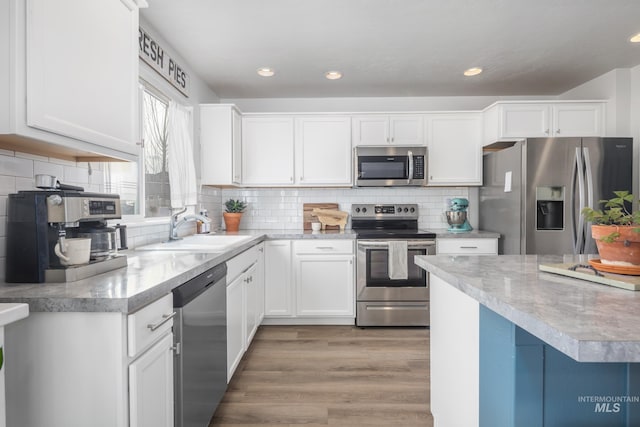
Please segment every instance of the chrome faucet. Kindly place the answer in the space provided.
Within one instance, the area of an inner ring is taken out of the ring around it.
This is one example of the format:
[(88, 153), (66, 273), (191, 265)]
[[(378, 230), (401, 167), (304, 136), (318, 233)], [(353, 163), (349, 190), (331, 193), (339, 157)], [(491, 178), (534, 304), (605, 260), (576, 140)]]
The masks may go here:
[(196, 214), (190, 214), (186, 215), (181, 218), (178, 217), (186, 212), (187, 208), (186, 207), (176, 213), (171, 215), (170, 222), (170, 231), (169, 240), (172, 241), (177, 240), (181, 240), (182, 238), (178, 236), (177, 232), (180, 227), (186, 223), (190, 221), (196, 220), (200, 220), (207, 223), (210, 223), (211, 219), (202, 215)]

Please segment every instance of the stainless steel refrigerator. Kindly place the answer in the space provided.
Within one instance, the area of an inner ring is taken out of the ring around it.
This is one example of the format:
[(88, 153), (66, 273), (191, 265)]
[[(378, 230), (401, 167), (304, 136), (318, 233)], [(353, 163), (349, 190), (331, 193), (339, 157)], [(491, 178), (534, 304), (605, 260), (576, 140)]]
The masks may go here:
[(601, 207), (598, 201), (613, 197), (613, 191), (624, 190), (632, 192), (633, 144), (632, 138), (531, 138), (513, 143), (510, 147), (487, 153), (483, 157), (483, 184), (479, 196), (479, 225), (481, 229), (500, 233), (499, 254), (563, 254), (598, 253), (595, 244), (590, 235), (590, 224), (585, 223), (580, 213), (584, 206)]

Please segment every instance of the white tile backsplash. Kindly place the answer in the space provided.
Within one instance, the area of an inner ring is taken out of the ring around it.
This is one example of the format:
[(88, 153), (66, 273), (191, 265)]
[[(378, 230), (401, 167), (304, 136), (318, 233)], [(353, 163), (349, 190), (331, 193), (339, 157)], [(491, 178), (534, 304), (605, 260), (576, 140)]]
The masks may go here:
[[(34, 161), (34, 175), (41, 174), (54, 176), (58, 178), (62, 178), (64, 171), (64, 167), (61, 165), (50, 163), (46, 160), (44, 161)], [(4, 174), (4, 170), (2, 173)]]
[[(447, 209), (447, 200), (453, 197), (468, 197), (468, 189), (464, 187), (442, 188), (384, 188), (328, 189), (315, 188), (311, 189), (222, 189), (221, 194), (221, 204), (230, 198), (244, 200), (248, 205), (240, 225), (240, 229), (283, 229), (290, 230), (301, 229), (303, 225), (303, 215), (302, 211), (304, 203), (338, 203), (340, 210), (350, 212), (352, 203), (373, 203), (380, 204), (415, 203), (419, 205), (419, 227), (425, 229), (448, 228), (443, 212)], [(223, 220), (219, 225), (224, 228)]]
[(17, 177), (33, 177), (33, 172), (34, 168), (32, 159), (28, 159), (20, 158), (14, 156), (0, 155), (0, 171), (7, 171), (2, 174), (11, 175)]

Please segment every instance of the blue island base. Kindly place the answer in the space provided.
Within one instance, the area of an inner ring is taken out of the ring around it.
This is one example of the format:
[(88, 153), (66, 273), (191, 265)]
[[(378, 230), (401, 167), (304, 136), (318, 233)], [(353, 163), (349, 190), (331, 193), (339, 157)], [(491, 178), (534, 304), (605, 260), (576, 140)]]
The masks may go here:
[(640, 363), (602, 363), (578, 362), (530, 334), (494, 312), (480, 305), (480, 370), (479, 427), (640, 427)]

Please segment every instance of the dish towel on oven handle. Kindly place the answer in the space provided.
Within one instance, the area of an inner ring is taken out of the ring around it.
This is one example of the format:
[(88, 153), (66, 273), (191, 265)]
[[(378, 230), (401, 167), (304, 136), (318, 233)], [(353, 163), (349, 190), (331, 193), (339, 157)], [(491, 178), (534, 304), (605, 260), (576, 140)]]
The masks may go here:
[(402, 241), (390, 240), (388, 243), (388, 268), (389, 278), (392, 280), (406, 280), (408, 277), (407, 258), (408, 250), (408, 245), (406, 241)]

